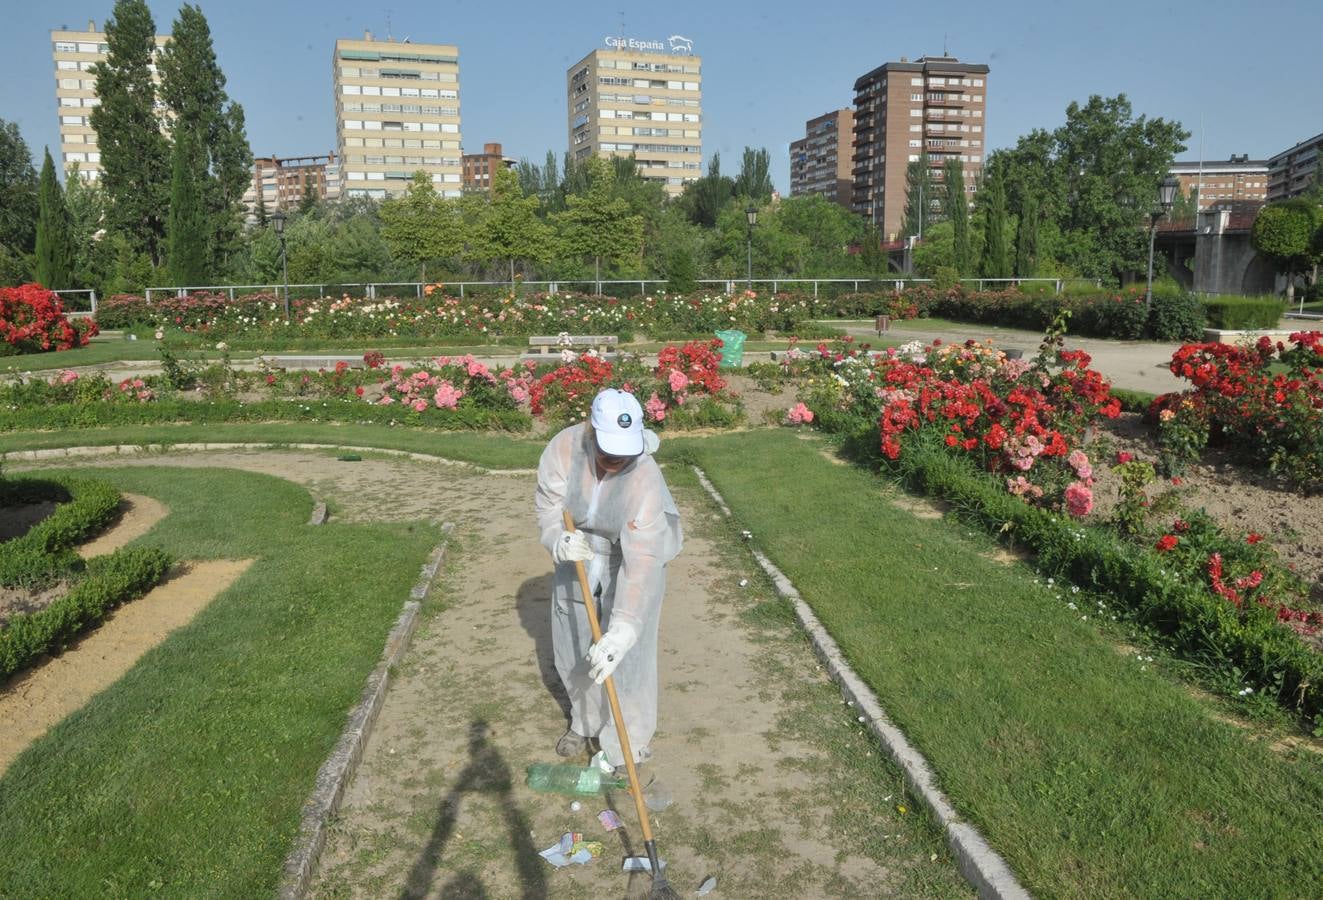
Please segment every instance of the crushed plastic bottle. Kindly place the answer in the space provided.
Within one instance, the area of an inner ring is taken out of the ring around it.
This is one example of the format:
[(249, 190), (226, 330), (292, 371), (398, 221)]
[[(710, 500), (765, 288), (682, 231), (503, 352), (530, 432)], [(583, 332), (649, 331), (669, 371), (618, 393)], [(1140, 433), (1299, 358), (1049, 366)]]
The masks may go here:
[(561, 764), (534, 764), (526, 768), (526, 784), (534, 790), (544, 792), (554, 792), (569, 795), (594, 795), (606, 790), (624, 789), (628, 786), (625, 780), (606, 776), (595, 766), (583, 767)]

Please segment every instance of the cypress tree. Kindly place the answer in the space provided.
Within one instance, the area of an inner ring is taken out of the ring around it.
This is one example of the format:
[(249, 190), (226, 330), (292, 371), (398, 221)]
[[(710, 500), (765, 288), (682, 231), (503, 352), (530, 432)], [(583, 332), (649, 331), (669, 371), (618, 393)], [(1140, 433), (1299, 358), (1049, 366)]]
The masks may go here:
[(1011, 264), (1006, 239), (1007, 212), (1004, 186), (1000, 175), (994, 175), (985, 185), (986, 203), (984, 207), (985, 219), (985, 249), (981, 267), (983, 276), (990, 278), (1004, 278), (1011, 277)]
[(20, 255), (32, 252), (35, 235), (35, 224), (38, 212), (38, 177), (33, 165), (30, 151), (16, 124), (0, 119), (0, 246)]
[(202, 187), (205, 182), (205, 160), (191, 133), (185, 131), (175, 136), (172, 160), (171, 195), (167, 231), (168, 249), (167, 260), (170, 277), (176, 285), (188, 286), (206, 283), (208, 276), (208, 248), (209, 227)]
[(1019, 277), (1033, 277), (1037, 267), (1039, 225), (1038, 198), (1033, 192), (1025, 194), (1020, 212), (1017, 235), (1015, 273)]
[(47, 147), (39, 181), (38, 197), (39, 203), (35, 250), (35, 279), (48, 289), (71, 288), (74, 257), (72, 242), (72, 224), (62, 188), (56, 178), (53, 162)]
[(109, 203), (109, 218), (116, 231), (123, 233), (135, 251), (144, 252), (158, 262), (163, 245), (164, 219), (170, 173), (169, 148), (154, 107), (156, 93), (150, 68), (153, 62), (155, 25), (145, 0), (116, 0), (111, 17), (106, 24), (107, 59), (93, 68), (100, 105), (92, 109), (90, 121), (97, 134), (102, 170), (101, 182)]
[(919, 155), (919, 159), (908, 164), (906, 172), (906, 203), (902, 238), (921, 236), (932, 221), (931, 210), (932, 202), (935, 198), (929, 165), (929, 158), (925, 148)]
[(212, 255), (211, 268), (221, 269), (238, 242), (242, 219), (242, 196), (252, 178), (252, 156), (246, 140), (243, 109), (229, 100), (225, 89), (226, 79), (217, 61), (208, 23), (198, 6), (184, 4), (173, 24), (171, 38), (160, 53), (161, 97), (173, 115), (171, 128), (175, 139), (187, 132), (202, 160), (205, 178), (199, 185), (208, 222), (208, 242)]
[(956, 157), (947, 159), (944, 165), (944, 174), (947, 215), (953, 226), (953, 265), (962, 275), (969, 273), (972, 267), (969, 227), (968, 203), (965, 192), (962, 161)]

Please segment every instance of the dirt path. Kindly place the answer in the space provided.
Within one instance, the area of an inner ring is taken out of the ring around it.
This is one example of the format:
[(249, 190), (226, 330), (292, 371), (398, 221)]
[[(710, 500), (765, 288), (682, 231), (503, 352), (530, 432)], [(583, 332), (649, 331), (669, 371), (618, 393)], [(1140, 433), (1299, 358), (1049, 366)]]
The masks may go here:
[[(558, 762), (551, 748), (565, 727), (549, 646), (549, 563), (531, 524), (532, 476), (481, 475), (467, 468), (385, 458), (341, 463), (329, 452), (229, 451), (88, 461), (96, 465), (226, 466), (274, 474), (308, 486), (342, 520), (446, 519), (457, 523), (450, 569), (434, 592), (425, 619), (395, 680), (322, 859), (314, 897), (611, 897), (646, 889), (646, 878), (620, 874), (621, 859), (639, 844), (632, 804), (624, 794), (588, 799), (572, 813), (569, 798), (533, 793), (523, 785), (523, 769), (532, 762)], [(777, 600), (686, 471), (668, 473), (685, 519), (686, 550), (671, 566), (662, 630), (662, 706), (652, 769), (675, 803), (654, 819), (658, 842), (676, 885), (689, 895), (707, 874), (718, 875), (717, 897), (968, 896), (938, 836), (905, 798), (899, 776), (887, 766), (819, 668), (785, 604)], [(605, 854), (587, 866), (556, 870), (537, 855), (569, 830), (605, 844)], [(608, 804), (619, 811), (626, 828), (608, 835), (595, 818)]]

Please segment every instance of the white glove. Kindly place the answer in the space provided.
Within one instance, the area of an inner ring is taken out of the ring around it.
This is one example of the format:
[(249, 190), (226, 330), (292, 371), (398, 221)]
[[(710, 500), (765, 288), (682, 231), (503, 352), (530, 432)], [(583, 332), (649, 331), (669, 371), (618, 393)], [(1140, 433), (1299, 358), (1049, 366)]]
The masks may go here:
[(587, 657), (592, 667), (588, 675), (598, 684), (602, 684), (614, 671), (627, 651), (634, 646), (638, 638), (637, 632), (633, 626), (625, 622), (613, 622), (601, 639), (590, 648)]
[(644, 454), (653, 455), (659, 447), (660, 441), (659, 437), (653, 430), (644, 428), (643, 433)]
[(593, 558), (594, 553), (585, 534), (581, 530), (563, 531), (557, 540), (552, 551), (553, 559), (558, 563), (565, 563), (579, 561), (588, 561)]

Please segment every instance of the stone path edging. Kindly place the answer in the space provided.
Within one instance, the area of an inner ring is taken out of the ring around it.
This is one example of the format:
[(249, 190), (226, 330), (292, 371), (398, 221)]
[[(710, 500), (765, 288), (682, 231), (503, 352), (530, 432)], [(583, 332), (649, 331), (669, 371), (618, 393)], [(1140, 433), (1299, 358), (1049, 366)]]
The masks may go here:
[(0, 451), (0, 458), (17, 462), (31, 462), (70, 457), (90, 456), (139, 455), (174, 451), (199, 452), (258, 449), (275, 450), (320, 450), (335, 449), (366, 453), (375, 453), (418, 461), (470, 468), (482, 474), (523, 476), (537, 473), (535, 469), (489, 469), (470, 462), (454, 460), (437, 455), (387, 448), (330, 443), (258, 441), (254, 442), (236, 442), (172, 443), (136, 445), (98, 445), (28, 450)]
[[(867, 726), (902, 772), (910, 791), (925, 804), (936, 821), (946, 831), (948, 844), (956, 857), (961, 872), (982, 897), (1009, 900), (1027, 900), (1030, 896), (1006, 863), (974, 826), (962, 820), (938, 786), (932, 769), (924, 757), (889, 719), (875, 694), (852, 669), (836, 643), (787, 577), (759, 550), (751, 546), (750, 550), (759, 565), (772, 580), (777, 594), (791, 603), (817, 654), (841, 689), (843, 695), (860, 713)], [(729, 507), (701, 468), (694, 466), (699, 482), (728, 519), (732, 516)]]
[(442, 526), (443, 538), (431, 553), (396, 622), (386, 641), (381, 660), (368, 678), (359, 702), (350, 713), (345, 728), (331, 753), (318, 772), (312, 794), (304, 804), (302, 819), (294, 847), (285, 859), (278, 897), (282, 900), (300, 900), (306, 895), (324, 845), (330, 820), (338, 810), (346, 788), (353, 776), (384, 700), (391, 671), (401, 660), (417, 627), (421, 603), (439, 571), (454, 525), (446, 522)]

